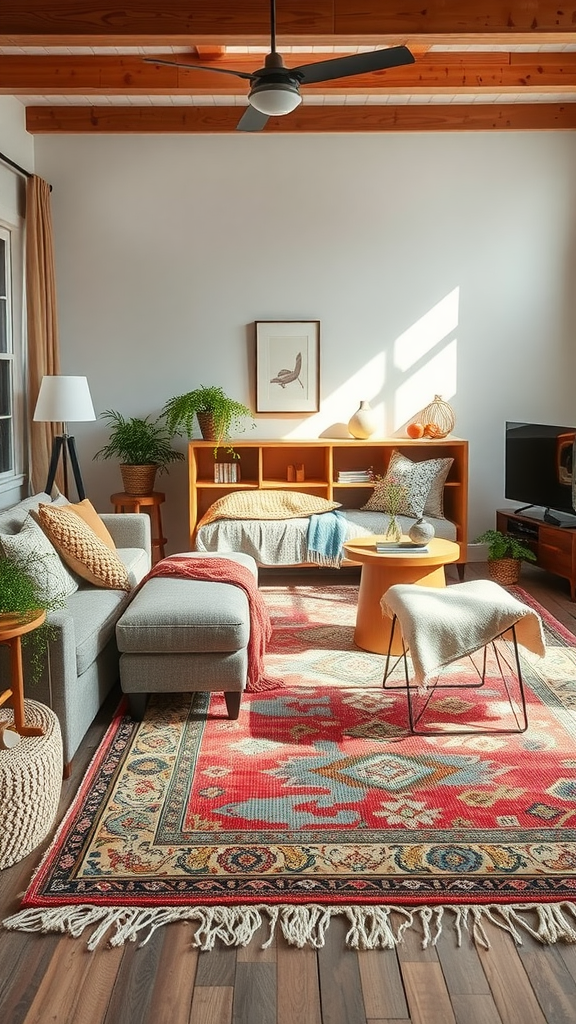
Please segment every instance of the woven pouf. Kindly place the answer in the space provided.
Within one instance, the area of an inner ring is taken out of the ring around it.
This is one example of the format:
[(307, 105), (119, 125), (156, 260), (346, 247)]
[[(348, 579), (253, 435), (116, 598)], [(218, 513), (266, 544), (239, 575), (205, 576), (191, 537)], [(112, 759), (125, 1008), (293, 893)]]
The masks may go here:
[[(63, 755), (60, 725), (56, 715), (46, 706), (31, 700), (25, 700), (25, 724), (43, 727), (44, 735), (22, 738), (17, 746), (9, 750), (0, 750), (0, 869), (10, 866), (25, 857), (46, 837), (56, 817), (62, 785)], [(12, 710), (1, 708), (0, 720), (12, 720)]]

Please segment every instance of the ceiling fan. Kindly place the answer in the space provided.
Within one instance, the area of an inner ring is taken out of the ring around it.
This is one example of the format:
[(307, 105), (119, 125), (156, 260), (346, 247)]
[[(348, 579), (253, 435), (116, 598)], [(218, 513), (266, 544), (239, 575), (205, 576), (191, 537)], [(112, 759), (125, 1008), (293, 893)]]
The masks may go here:
[(264, 67), (252, 73), (216, 67), (152, 58), (144, 58), (145, 62), (210, 71), (242, 78), (250, 82), (249, 105), (236, 127), (239, 131), (258, 131), (264, 128), (270, 116), (278, 116), (290, 113), (301, 103), (300, 84), (308, 85), (414, 63), (414, 57), (408, 48), (401, 45), (318, 62), (287, 69), (282, 58), (276, 49), (276, 19), (275, 0), (270, 1), (271, 48), (265, 59)]

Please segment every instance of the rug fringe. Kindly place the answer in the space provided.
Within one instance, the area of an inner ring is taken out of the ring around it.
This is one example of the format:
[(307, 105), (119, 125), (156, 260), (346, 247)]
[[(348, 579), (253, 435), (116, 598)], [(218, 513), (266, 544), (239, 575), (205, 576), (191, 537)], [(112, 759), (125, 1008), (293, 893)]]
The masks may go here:
[[(196, 923), (192, 946), (203, 951), (212, 950), (218, 940), (227, 946), (247, 946), (263, 923), (268, 924), (269, 934), (262, 948), (270, 947), (278, 928), (289, 944), (301, 948), (307, 945), (322, 948), (332, 917), (339, 915), (346, 916), (350, 924), (345, 944), (352, 949), (392, 949), (402, 943), (404, 932), (419, 924), (422, 932), (422, 949), (436, 944), (442, 932), (448, 911), (454, 916), (453, 925), (460, 947), (464, 930), (477, 943), (488, 949), (490, 944), (484, 925), (488, 921), (509, 933), (518, 945), (522, 945), (522, 930), (544, 944), (576, 941), (576, 903), (564, 901), (556, 904), (478, 905), (454, 905), (411, 907), (389, 906), (331, 906), (309, 905), (188, 907), (140, 908), (83, 905), (25, 909), (3, 921), (4, 929), (28, 932), (59, 932), (76, 938), (93, 925), (86, 947), (93, 951), (112, 929), (108, 944), (112, 947), (139, 940), (139, 946), (145, 945), (157, 929), (171, 922), (185, 920)], [(537, 922), (534, 927), (525, 913), (531, 911)]]

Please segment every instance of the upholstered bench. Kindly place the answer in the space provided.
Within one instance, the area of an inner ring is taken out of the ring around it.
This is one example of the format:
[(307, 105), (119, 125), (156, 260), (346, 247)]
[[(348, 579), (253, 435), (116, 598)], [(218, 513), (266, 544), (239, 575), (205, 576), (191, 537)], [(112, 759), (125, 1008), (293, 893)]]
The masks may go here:
[[(143, 716), (149, 694), (155, 692), (224, 691), (228, 715), (232, 720), (238, 717), (242, 692), (246, 687), (248, 668), (248, 643), (250, 635), (250, 619), (248, 598), (241, 587), (218, 581), (158, 577), (146, 581), (116, 624), (116, 638), (120, 656), (120, 678), (122, 690), (128, 695), (131, 715), (139, 721)], [(251, 556), (241, 553), (229, 553), (225, 557), (248, 568), (257, 580), (258, 572), (256, 562)], [(215, 558), (214, 554), (193, 552), (193, 558)]]

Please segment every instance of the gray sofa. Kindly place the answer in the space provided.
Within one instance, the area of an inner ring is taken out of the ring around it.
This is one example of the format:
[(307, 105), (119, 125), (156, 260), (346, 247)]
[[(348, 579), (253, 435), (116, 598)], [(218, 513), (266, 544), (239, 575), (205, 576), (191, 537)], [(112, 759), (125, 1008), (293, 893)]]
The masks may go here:
[[(115, 635), (116, 622), (131, 600), (131, 594), (120, 590), (103, 589), (80, 580), (78, 590), (69, 596), (65, 607), (48, 613), (48, 619), (55, 632), (49, 643), (49, 653), (39, 682), (31, 683), (25, 647), (23, 653), (26, 696), (52, 707), (59, 719), (62, 731), (65, 771), (67, 775), (74, 754), (105, 698), (118, 678), (119, 655)], [(102, 518), (116, 545), (118, 555), (128, 570), (131, 583), (136, 584), (146, 575), (151, 565), (150, 518), (145, 514), (102, 514)], [(48, 494), (41, 493), (20, 502), (9, 509), (0, 512), (0, 534), (18, 533), (31, 509), (52, 500)], [(8, 648), (0, 646), (0, 691), (9, 685), (10, 673)], [(55, 503), (62, 503), (67, 500), (59, 496)]]

